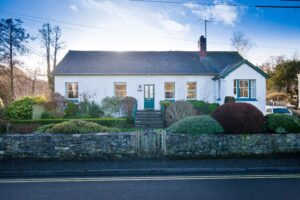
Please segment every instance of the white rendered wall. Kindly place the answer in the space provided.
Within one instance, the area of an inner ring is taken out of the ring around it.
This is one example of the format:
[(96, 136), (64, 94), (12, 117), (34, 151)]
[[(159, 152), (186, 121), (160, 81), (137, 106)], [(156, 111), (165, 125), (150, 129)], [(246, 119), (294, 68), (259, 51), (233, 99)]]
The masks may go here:
[(237, 79), (255, 79), (256, 81), (256, 100), (258, 101), (242, 101), (244, 102), (252, 104), (262, 111), (265, 115), (266, 109), (266, 78), (252, 68), (246, 64), (243, 64), (243, 65), (239, 67), (223, 79), (220, 80), (224, 81), (222, 83), (221, 90), (222, 95), (221, 100), (223, 104), (225, 96), (234, 96), (234, 80)]
[(145, 84), (155, 84), (155, 109), (158, 110), (160, 109), (159, 101), (164, 100), (164, 82), (175, 82), (175, 100), (182, 100), (186, 98), (186, 82), (197, 82), (197, 100), (202, 100), (207, 101), (211, 103), (215, 102), (216, 96), (215, 88), (215, 84), (213, 80), (212, 81), (213, 76), (202, 76), (184, 75), (180, 76), (172, 75), (135, 75), (111, 76), (105, 75), (101, 76), (81, 75), (79, 76), (55, 76), (55, 91), (65, 96), (65, 82), (78, 82), (79, 94), (86, 93), (91, 94), (96, 102), (100, 103), (102, 98), (114, 95), (114, 82), (126, 82), (127, 88), (127, 96), (131, 96), (136, 98), (138, 102), (138, 109), (141, 110), (144, 108), (144, 95), (143, 91), (138, 91), (138, 86), (141, 85), (143, 90)]

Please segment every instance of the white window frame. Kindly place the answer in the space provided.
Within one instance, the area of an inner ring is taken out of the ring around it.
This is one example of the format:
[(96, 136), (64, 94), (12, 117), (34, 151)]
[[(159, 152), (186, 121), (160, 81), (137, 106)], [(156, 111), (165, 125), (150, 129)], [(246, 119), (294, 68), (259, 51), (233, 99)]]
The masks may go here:
[[(197, 82), (195, 81), (190, 81), (186, 83), (186, 91), (187, 89), (186, 94), (186, 99), (189, 100), (197, 100)], [(195, 95), (195, 97), (193, 98), (188, 98), (188, 96), (189, 92), (193, 92)], [(195, 84), (195, 89), (189, 89), (189, 84)]]
[[(240, 79), (238, 80), (239, 82), (239, 89), (238, 87), (239, 93), (237, 94), (239, 94), (238, 98), (243, 99), (243, 98), (246, 99), (250, 98), (249, 84), (249, 80), (247, 79)], [(242, 97), (241, 95), (241, 90), (246, 90), (248, 95), (246, 96), (244, 96), (244, 93)], [(245, 86), (241, 87), (241, 81), (244, 81), (242, 82), (247, 83), (247, 86)]]
[[(79, 96), (79, 86), (78, 82), (65, 82), (65, 95), (66, 99), (73, 100), (78, 100)], [(72, 91), (70, 92), (77, 91), (77, 96), (78, 97), (72, 98), (69, 97), (69, 92)], [(74, 90), (73, 89), (71, 90), (69, 90), (69, 84), (77, 84), (77, 90), (76, 89)]]
[(256, 80), (254, 79), (250, 79), (252, 80), (248, 80), (251, 82), (250, 87), (250, 92), (251, 96), (250, 97), (251, 99), (255, 99), (256, 97)]
[[(127, 96), (127, 83), (125, 82), (114, 82), (114, 96), (117, 97), (123, 98)], [(119, 84), (125, 84), (125, 90), (116, 90), (116, 85), (118, 85)], [(125, 96), (121, 96), (117, 95), (117, 92), (125, 92)]]
[[(164, 85), (164, 94), (165, 100), (175, 100), (175, 82), (165, 82)], [(173, 84), (174, 86), (173, 90), (166, 90), (166, 85), (168, 84)], [(166, 93), (168, 92), (172, 92), (173, 94), (173, 98), (166, 98)]]
[[(233, 91), (233, 95), (234, 93), (235, 98), (242, 99), (255, 99), (256, 97), (256, 79), (235, 79), (234, 82)], [(245, 90), (246, 88), (248, 91), (248, 96), (241, 96), (241, 89)], [(241, 87), (241, 81), (243, 81), (247, 82), (247, 87)]]

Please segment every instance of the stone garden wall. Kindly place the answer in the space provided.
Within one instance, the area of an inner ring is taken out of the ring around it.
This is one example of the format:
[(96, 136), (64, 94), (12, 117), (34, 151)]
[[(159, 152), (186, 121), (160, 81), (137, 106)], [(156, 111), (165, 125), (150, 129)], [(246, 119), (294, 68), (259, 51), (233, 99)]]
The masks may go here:
[(0, 159), (18, 159), (22, 158), (39, 159), (58, 159), (62, 160), (85, 159), (111, 159), (134, 158), (136, 157), (136, 134), (132, 133), (112, 134), (103, 133), (87, 134), (40, 134), (10, 134), (0, 135)]
[(135, 133), (111, 133), (75, 134), (47, 134), (43, 133), (27, 134), (4, 134), (0, 135), (0, 160), (15, 159), (56, 159), (63, 160), (86, 159), (124, 159), (147, 158), (190, 158), (236, 156), (268, 155), (272, 154), (293, 153), (300, 153), (300, 134), (266, 134), (244, 135), (227, 135), (209, 134), (195, 136), (183, 134), (167, 134), (161, 131), (158, 133), (145, 133), (141, 132)]
[(250, 135), (242, 134), (227, 135), (217, 134), (211, 134), (199, 135), (195, 136), (184, 134), (168, 134), (166, 140), (168, 156), (173, 157), (178, 157), (182, 158), (191, 157), (220, 157), (237, 156), (268, 155), (273, 154), (296, 153), (300, 153), (300, 134), (254, 134)]

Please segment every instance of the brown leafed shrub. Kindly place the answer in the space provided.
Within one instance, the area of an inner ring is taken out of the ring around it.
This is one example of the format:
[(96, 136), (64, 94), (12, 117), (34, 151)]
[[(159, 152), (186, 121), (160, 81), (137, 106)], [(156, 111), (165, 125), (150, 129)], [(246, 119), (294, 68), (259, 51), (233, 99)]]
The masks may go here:
[(254, 106), (250, 104), (246, 103), (226, 103), (219, 107), (213, 114), (213, 118), (214, 118), (220, 123), (227, 133), (241, 134), (248, 133), (260, 133), (263, 131), (264, 123), (264, 117), (260, 110), (259, 110)]
[(51, 101), (45, 103), (45, 109), (50, 112), (56, 117), (63, 117), (64, 115), (64, 108), (66, 104), (66, 101), (64, 97), (58, 93), (55, 93), (53, 96)]
[(132, 118), (133, 110), (135, 108), (137, 101), (134, 97), (126, 97), (121, 100), (121, 108), (125, 115), (125, 117), (130, 118)]
[(168, 126), (169, 126), (175, 122), (176, 122), (181, 119), (192, 116), (196, 115), (196, 111), (191, 103), (187, 101), (175, 101), (177, 102), (173, 102), (170, 106), (166, 108), (165, 114), (165, 118), (167, 125)]

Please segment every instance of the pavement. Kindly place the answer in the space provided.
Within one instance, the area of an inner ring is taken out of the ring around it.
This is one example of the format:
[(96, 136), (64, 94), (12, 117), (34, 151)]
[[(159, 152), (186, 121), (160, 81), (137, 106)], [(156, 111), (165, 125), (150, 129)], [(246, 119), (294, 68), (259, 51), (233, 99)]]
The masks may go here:
[(157, 175), (199, 175), (238, 174), (270, 174), (274, 173), (279, 174), (300, 173), (300, 155), (296, 155), (287, 157), (259, 158), (234, 158), (190, 160), (130, 160), (108, 161), (95, 160), (91, 161), (33, 161), (29, 160), (7, 161), (0, 161), (0, 178), (53, 177), (88, 177), (121, 176), (143, 176), (148, 175), (152, 176)]

